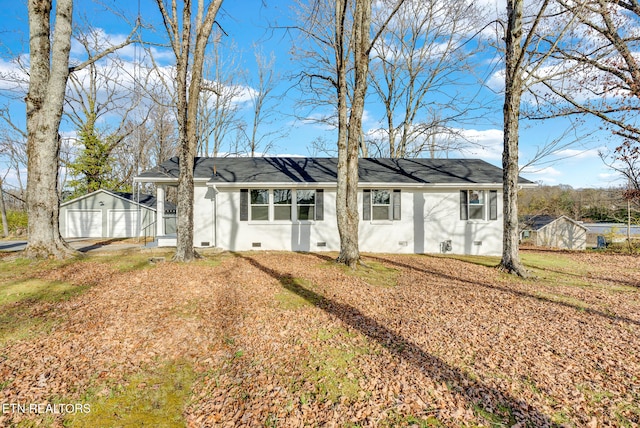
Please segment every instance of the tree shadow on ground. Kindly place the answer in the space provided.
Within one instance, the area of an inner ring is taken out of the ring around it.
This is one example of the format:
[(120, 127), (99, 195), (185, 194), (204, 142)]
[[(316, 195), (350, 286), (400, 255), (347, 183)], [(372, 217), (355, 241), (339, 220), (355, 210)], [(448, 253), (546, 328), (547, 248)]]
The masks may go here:
[(468, 280), (457, 276), (448, 275), (444, 273), (424, 268), (418, 268), (414, 266), (379, 256), (375, 256), (369, 255), (368, 258), (402, 268), (417, 271), (452, 281), (456, 281), (474, 286), (477, 286), (514, 295), (520, 297), (542, 301), (588, 313), (588, 314), (598, 316), (616, 322), (624, 322), (640, 326), (640, 321), (630, 318), (604, 312), (588, 307), (578, 305), (570, 302), (555, 300), (542, 296), (493, 284), (489, 284), (477, 281)]
[(415, 343), (367, 316), (355, 307), (336, 301), (303, 286), (290, 274), (280, 272), (264, 265), (251, 256), (238, 255), (249, 263), (278, 281), (286, 289), (296, 294), (315, 306), (335, 317), (386, 348), (393, 354), (409, 363), (429, 377), (437, 384), (447, 384), (452, 394), (459, 396), (467, 403), (467, 408), (480, 408), (485, 413), (493, 414), (493, 410), (501, 407), (510, 409), (506, 422), (512, 424), (510, 418), (539, 427), (555, 426), (548, 415), (543, 413), (522, 400), (516, 399), (505, 392), (485, 384), (474, 376), (470, 376), (462, 370), (452, 366), (443, 360), (424, 351)]

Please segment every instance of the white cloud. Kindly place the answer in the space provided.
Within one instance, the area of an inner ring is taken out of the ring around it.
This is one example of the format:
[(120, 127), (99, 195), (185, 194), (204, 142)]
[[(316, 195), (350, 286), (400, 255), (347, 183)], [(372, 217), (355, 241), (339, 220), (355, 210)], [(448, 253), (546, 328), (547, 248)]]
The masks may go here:
[(602, 149), (596, 148), (583, 150), (577, 149), (565, 149), (554, 152), (553, 155), (560, 158), (590, 159), (599, 158), (599, 154)]

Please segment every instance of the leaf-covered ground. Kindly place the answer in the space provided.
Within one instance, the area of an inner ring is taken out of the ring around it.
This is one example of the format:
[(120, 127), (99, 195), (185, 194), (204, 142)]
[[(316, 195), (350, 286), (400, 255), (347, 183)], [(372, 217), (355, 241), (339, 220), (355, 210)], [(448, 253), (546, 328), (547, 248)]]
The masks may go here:
[[(633, 426), (640, 425), (640, 261), (637, 257), (589, 253), (551, 253), (528, 251), (522, 255), (536, 278), (521, 281), (502, 274), (492, 267), (498, 259), (421, 256), (369, 255), (364, 258), (367, 267), (354, 272), (332, 263), (332, 255), (267, 252), (211, 255), (193, 264), (148, 263), (149, 255), (93, 256), (75, 262), (34, 264), (4, 259), (0, 266), (0, 403), (89, 403), (92, 412), (72, 415), (2, 411), (0, 425), (89, 426), (331, 426), (342, 427), (369, 426)], [(37, 293), (27, 286), (38, 283)]]

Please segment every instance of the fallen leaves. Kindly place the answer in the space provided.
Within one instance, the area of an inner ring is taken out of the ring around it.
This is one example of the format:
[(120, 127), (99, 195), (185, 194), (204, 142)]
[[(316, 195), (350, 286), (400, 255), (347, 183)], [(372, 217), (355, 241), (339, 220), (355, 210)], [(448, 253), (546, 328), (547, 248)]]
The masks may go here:
[[(54, 305), (59, 322), (49, 334), (5, 345), (0, 360), (0, 402), (46, 402), (54, 396), (80, 400), (89, 388), (99, 387), (96, 400), (133, 374), (177, 360), (188, 360), (198, 375), (183, 415), (190, 426), (323, 425), (393, 426), (426, 423), (522, 426), (570, 423), (581, 426), (611, 426), (640, 424), (640, 292), (627, 289), (639, 277), (626, 270), (621, 284), (606, 267), (612, 259), (612, 270), (629, 261), (600, 255), (568, 255), (595, 268), (583, 275), (598, 286), (588, 287), (538, 280), (514, 280), (486, 267), (452, 259), (423, 256), (370, 256), (370, 265), (382, 270), (358, 276), (328, 262), (325, 255), (263, 252), (221, 257), (218, 265), (160, 263), (148, 269), (123, 272), (95, 258), (39, 273), (39, 278), (93, 286), (82, 294)], [(30, 415), (1, 414), (0, 423), (15, 422)]]

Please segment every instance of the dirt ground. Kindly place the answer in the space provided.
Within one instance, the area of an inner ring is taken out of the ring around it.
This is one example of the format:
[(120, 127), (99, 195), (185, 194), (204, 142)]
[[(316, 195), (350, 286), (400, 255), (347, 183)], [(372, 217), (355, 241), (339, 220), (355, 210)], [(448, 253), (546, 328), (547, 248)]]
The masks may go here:
[[(179, 424), (195, 427), (210, 426), (517, 426), (639, 426), (640, 420), (640, 261), (637, 257), (588, 253), (549, 253), (528, 251), (523, 255), (536, 278), (524, 280), (509, 277), (488, 266), (493, 261), (476, 257), (466, 260), (429, 256), (366, 255), (367, 268), (352, 272), (331, 262), (335, 255), (268, 252), (211, 255), (193, 264), (149, 263), (146, 255), (125, 266), (126, 258), (90, 257), (81, 261), (28, 271), (27, 277), (91, 287), (63, 301), (38, 300), (23, 309), (33, 316), (47, 316), (47, 330), (0, 346), (0, 403), (87, 402), (93, 410), (123, 389), (136, 373), (151, 372), (176, 361), (193, 368), (194, 375)], [(2, 412), (0, 426), (25, 420), (54, 426), (73, 422), (58, 414), (43, 421), (42, 415)], [(154, 385), (139, 381), (140, 394)]]

